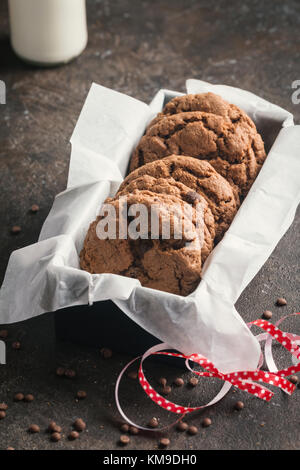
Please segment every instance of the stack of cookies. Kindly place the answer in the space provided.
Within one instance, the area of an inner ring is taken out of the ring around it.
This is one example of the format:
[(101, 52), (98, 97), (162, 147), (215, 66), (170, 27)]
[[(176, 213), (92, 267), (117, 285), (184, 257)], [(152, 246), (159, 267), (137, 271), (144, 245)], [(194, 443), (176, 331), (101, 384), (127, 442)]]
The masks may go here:
[[(200, 282), (202, 266), (210, 252), (221, 239), (232, 221), (241, 202), (247, 194), (261, 167), (266, 156), (263, 142), (252, 120), (240, 109), (212, 93), (186, 95), (172, 99), (149, 125), (133, 154), (129, 166), (129, 173), (121, 185), (115, 197), (106, 200), (104, 204), (114, 208), (102, 213), (90, 226), (80, 256), (81, 268), (91, 273), (112, 273), (139, 279), (143, 286), (185, 296), (191, 293)], [(112, 237), (97, 230), (106, 220), (108, 211), (115, 226)], [(141, 214), (135, 209), (141, 205), (148, 210), (146, 219), (134, 220), (133, 215)], [(185, 228), (179, 233), (175, 230), (179, 225)], [(132, 224), (136, 230), (131, 237)], [(157, 230), (153, 236), (154, 223)]]

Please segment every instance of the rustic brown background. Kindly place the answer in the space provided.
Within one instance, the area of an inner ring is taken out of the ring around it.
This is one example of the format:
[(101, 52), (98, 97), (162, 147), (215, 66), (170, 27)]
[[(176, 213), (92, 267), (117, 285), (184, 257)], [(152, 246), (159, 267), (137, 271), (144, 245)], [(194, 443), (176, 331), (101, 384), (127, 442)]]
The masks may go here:
[[(160, 87), (184, 91), (185, 79), (193, 77), (216, 83), (223, 83), (247, 89), (291, 111), (299, 124), (300, 106), (291, 103), (291, 83), (300, 77), (300, 3), (296, 0), (237, 1), (181, 0), (88, 0), (89, 45), (78, 59), (64, 67), (42, 70), (25, 65), (14, 56), (9, 44), (6, 1), (0, 0), (0, 77), (7, 85), (7, 105), (0, 105), (0, 160), (1, 170), (0, 218), (1, 222), (0, 275), (2, 280), (10, 253), (15, 249), (35, 242), (56, 194), (65, 188), (70, 150), (69, 139), (90, 86), (93, 81), (148, 102)], [(9, 445), (19, 449), (71, 448), (86, 449), (118, 449), (118, 415), (113, 400), (114, 382), (121, 367), (129, 358), (116, 353), (111, 360), (103, 361), (97, 350), (55, 343), (52, 314), (22, 324), (9, 327), (8, 364), (0, 367), (0, 401), (7, 401), (9, 408), (6, 418), (0, 422), (0, 447), (4, 449)], [(195, 437), (188, 437), (173, 430), (169, 431), (172, 449), (300, 449), (299, 416), (300, 394), (299, 388), (291, 399), (277, 391), (271, 403), (267, 404), (238, 391), (231, 391), (222, 402), (206, 411), (189, 417), (188, 422), (199, 425), (200, 433)], [(266, 308), (274, 310), (274, 320), (299, 308), (299, 216), (263, 268), (240, 298), (237, 308), (246, 320), (255, 320)], [(125, 379), (121, 390), (124, 404), (129, 415), (144, 425), (153, 416), (159, 416), (164, 425), (173, 419), (147, 400), (134, 381)], [(203, 380), (196, 390), (190, 391), (186, 387), (173, 393), (174, 400), (202, 403), (209, 399), (219, 386), (215, 381)], [(50, 419), (54, 419), (64, 428), (64, 438), (57, 444), (50, 443), (48, 434), (30, 435), (25, 430), (33, 422), (45, 428)], [(88, 422), (88, 431), (72, 444), (65, 438), (72, 423), (78, 415)], [(130, 449), (157, 449), (157, 436), (142, 435), (131, 439)], [(79, 372), (77, 378), (71, 381), (56, 378), (54, 372), (59, 363), (73, 367)], [(150, 375), (157, 378), (164, 374), (171, 380), (182, 372), (155, 364), (148, 367)], [(17, 391), (32, 392), (37, 397), (32, 404), (14, 404), (12, 398)], [(73, 399), (78, 388), (87, 390), (88, 398), (79, 404)], [(274, 300), (283, 294), (288, 300), (288, 305), (282, 309), (274, 307)], [(211, 428), (203, 429), (200, 424), (203, 416), (210, 416), (213, 422)], [(237, 398), (244, 401), (245, 409), (239, 413), (232, 409)], [(286, 327), (299, 333), (299, 321), (287, 320)], [(10, 344), (15, 338), (22, 341), (22, 351), (13, 351)], [(11, 237), (10, 226), (20, 224), (23, 231), (17, 236)], [(281, 366), (289, 365), (289, 357), (277, 351)], [(28, 212), (33, 202), (39, 204), (41, 210), (35, 216)]]

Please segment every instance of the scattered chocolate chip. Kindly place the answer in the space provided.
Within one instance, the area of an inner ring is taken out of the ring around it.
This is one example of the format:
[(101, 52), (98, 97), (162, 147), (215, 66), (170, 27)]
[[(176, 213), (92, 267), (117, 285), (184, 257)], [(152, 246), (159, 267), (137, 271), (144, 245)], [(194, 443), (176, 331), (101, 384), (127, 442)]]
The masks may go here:
[(135, 435), (139, 434), (139, 429), (133, 426), (130, 426), (129, 431), (129, 432), (131, 435)]
[(179, 421), (176, 427), (177, 430), (183, 432), (187, 430), (188, 428), (188, 424), (186, 422), (180, 421)]
[(159, 423), (157, 419), (158, 418), (153, 417), (149, 422), (148, 425), (149, 427), (154, 428), (158, 427)]
[(8, 409), (8, 405), (7, 404), (3, 402), (4, 403), (0, 403), (0, 411), (6, 411)]
[(291, 375), (293, 376), (289, 377), (289, 381), (296, 385), (297, 383), (298, 385), (299, 379), (296, 375)]
[(79, 390), (76, 395), (78, 399), (84, 399), (88, 396), (87, 395), (86, 391), (80, 390)]
[(0, 411), (0, 420), (4, 419), (6, 416), (6, 412), (4, 411)]
[(53, 421), (52, 420), (49, 424), (48, 429), (49, 432), (53, 433), (57, 432), (55, 433), (61, 433), (62, 429), (62, 428)]
[(112, 357), (112, 351), (110, 349), (106, 348), (102, 348), (100, 351), (101, 356), (105, 359), (108, 359)]
[(50, 439), (54, 442), (58, 442), (61, 438), (61, 434), (58, 432), (54, 432), (53, 434), (52, 432)]
[(137, 379), (138, 375), (139, 374), (135, 371), (130, 371), (130, 373), (129, 371), (127, 375), (128, 377), (129, 378), (135, 380)]
[(123, 433), (129, 432), (129, 425), (127, 423), (123, 423), (120, 427), (121, 432), (125, 432)]
[(166, 386), (167, 382), (167, 379), (163, 377), (162, 376), (159, 380), (159, 385), (160, 383), (163, 387)]
[(86, 423), (80, 418), (78, 418), (74, 423), (73, 425), (76, 430), (80, 432), (84, 431), (86, 428)]
[(70, 440), (74, 440), (78, 438), (79, 437), (79, 433), (76, 431), (74, 430), (70, 432), (68, 436), (69, 441)]
[(61, 367), (58, 367), (56, 370), (56, 375), (61, 377), (62, 376), (66, 375), (65, 374), (65, 368)]
[(32, 433), (39, 433), (40, 431), (40, 427), (38, 425), (34, 424), (32, 424), (28, 429), (29, 432)]
[(8, 330), (4, 329), (0, 330), (0, 338), (2, 339), (6, 339), (8, 335)]
[(171, 386), (170, 386), (167, 385), (163, 387), (161, 391), (161, 392), (163, 395), (167, 395), (171, 393), (172, 391), (172, 390)]
[(196, 377), (193, 377), (189, 379), (188, 384), (193, 387), (197, 386), (197, 385), (199, 381)]
[(14, 235), (16, 235), (20, 233), (21, 231), (21, 227), (17, 225), (13, 226), (11, 229), (11, 233)]
[(39, 211), (39, 206), (37, 204), (33, 204), (31, 207), (30, 211), (33, 213), (35, 213)]
[(184, 380), (181, 378), (179, 377), (174, 380), (174, 384), (178, 387), (180, 387), (184, 385)]
[(205, 427), (209, 427), (212, 423), (211, 419), (209, 418), (204, 418), (202, 422), (202, 426)]
[(164, 448), (169, 446), (170, 444), (170, 440), (167, 438), (161, 438), (159, 441), (159, 446)]
[(12, 349), (17, 350), (21, 349), (21, 343), (17, 341), (15, 342), (13, 342), (12, 345)]
[(76, 372), (74, 370), (70, 369), (66, 369), (64, 374), (65, 376), (66, 377), (71, 379), (75, 378), (76, 374)]
[(18, 393), (14, 395), (14, 401), (23, 401), (24, 399), (24, 394), (22, 393)]
[(25, 403), (26, 402), (30, 402), (34, 401), (34, 396), (31, 394), (26, 394), (24, 398)]
[(124, 446), (128, 444), (129, 444), (130, 440), (129, 436), (125, 434), (123, 435), (121, 435), (119, 439), (119, 443)]
[(235, 409), (239, 411), (243, 409), (244, 407), (244, 403), (241, 401), (237, 401), (235, 404)]
[(278, 298), (276, 302), (276, 305), (279, 306), (283, 306), (287, 305), (287, 302), (285, 298)]
[(198, 428), (196, 426), (192, 425), (190, 427), (189, 425), (187, 432), (191, 435), (196, 435), (198, 432)]
[(272, 312), (268, 310), (267, 310), (263, 312), (263, 318), (269, 320), (272, 318)]

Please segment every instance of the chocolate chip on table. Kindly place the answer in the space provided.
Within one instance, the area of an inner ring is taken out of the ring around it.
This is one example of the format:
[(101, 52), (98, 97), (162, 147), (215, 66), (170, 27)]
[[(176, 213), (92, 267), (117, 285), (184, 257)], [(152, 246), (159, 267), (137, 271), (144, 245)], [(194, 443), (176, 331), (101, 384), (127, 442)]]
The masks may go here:
[(170, 440), (167, 438), (161, 438), (159, 441), (159, 445), (160, 447), (164, 447), (164, 448), (169, 446), (170, 444)]
[(4, 419), (6, 416), (6, 412), (2, 410), (0, 412), (0, 420)]
[(121, 435), (119, 439), (119, 443), (122, 445), (126, 445), (130, 443), (130, 439), (128, 435), (124, 434), (125, 435)]
[(29, 432), (33, 434), (35, 433), (39, 433), (40, 431), (40, 427), (37, 425), (36, 424), (32, 424), (28, 429)]
[(35, 213), (39, 211), (39, 206), (37, 204), (33, 204), (31, 207), (30, 211), (33, 213)]
[(130, 426), (129, 431), (129, 432), (131, 435), (135, 435), (139, 434), (139, 429), (133, 426)]
[(199, 380), (195, 377), (193, 377), (189, 379), (188, 384), (193, 387), (194, 387), (198, 384)]
[(54, 432), (53, 434), (52, 432), (50, 439), (54, 442), (58, 442), (61, 438), (61, 434), (58, 432)]
[(238, 401), (234, 404), (236, 405), (234, 406), (236, 410), (240, 411), (241, 410), (244, 408), (244, 403), (242, 401)]
[(158, 427), (159, 423), (157, 418), (153, 417), (149, 422), (148, 425), (149, 427), (154, 428)]
[(2, 339), (6, 339), (8, 336), (8, 330), (4, 329), (0, 330), (0, 338)]
[(177, 430), (183, 432), (187, 430), (188, 428), (188, 424), (186, 422), (180, 421), (179, 421), (176, 427)]
[(271, 319), (273, 314), (272, 313), (271, 311), (267, 310), (263, 312), (263, 318), (267, 320), (270, 320)]
[(79, 432), (81, 432), (85, 430), (86, 428), (86, 423), (80, 418), (78, 418), (74, 423), (73, 425), (75, 429)]
[(18, 393), (14, 395), (14, 401), (23, 401), (24, 399), (24, 394), (22, 393)]
[(16, 350), (20, 350), (21, 348), (21, 343), (17, 341), (16, 341), (12, 343), (12, 349)]
[(53, 421), (51, 421), (48, 426), (48, 431), (51, 433), (60, 433), (62, 432), (62, 428)]
[(167, 395), (171, 393), (172, 392), (172, 388), (169, 386), (167, 385), (163, 387), (161, 391), (161, 392), (163, 395)]
[(135, 371), (130, 371), (129, 373), (128, 371), (127, 377), (131, 379), (136, 380), (138, 376), (138, 373)]
[(276, 305), (279, 306), (283, 306), (287, 305), (287, 302), (285, 298), (278, 298), (276, 301)]
[(30, 402), (34, 401), (34, 396), (31, 394), (26, 394), (24, 398), (25, 403), (26, 402)]
[(180, 387), (184, 385), (184, 380), (181, 378), (179, 377), (174, 380), (174, 384), (178, 387)]
[(86, 391), (82, 390), (79, 390), (76, 395), (78, 399), (84, 399), (88, 396), (87, 395)]
[(17, 225), (13, 226), (11, 228), (11, 233), (14, 235), (16, 235), (20, 233), (21, 231), (21, 227)]
[(68, 436), (69, 441), (70, 440), (74, 440), (78, 438), (79, 437), (79, 433), (76, 431), (74, 430), (70, 432)]
[(76, 374), (76, 372), (72, 369), (66, 369), (64, 373), (64, 376), (71, 379), (75, 378)]
[(212, 423), (211, 419), (209, 418), (204, 418), (202, 422), (202, 426), (205, 427), (209, 427)]
[(126, 423), (122, 423), (124, 424), (121, 424), (120, 428), (121, 432), (125, 433), (128, 432), (129, 432), (129, 425)]
[(196, 426), (192, 425), (190, 427), (189, 425), (187, 432), (191, 435), (196, 435), (198, 432), (198, 428)]
[(167, 379), (163, 377), (162, 376), (159, 380), (159, 384), (163, 385), (161, 386), (166, 386), (167, 382)]
[(65, 374), (65, 368), (61, 367), (58, 367), (56, 370), (56, 375), (61, 377), (62, 376), (66, 375)]
[(293, 375), (289, 377), (289, 381), (296, 385), (297, 384), (299, 383), (299, 378), (295, 375)]
[(3, 402), (4, 403), (0, 403), (0, 411), (6, 411), (8, 409), (8, 405), (7, 404)]
[(105, 359), (108, 359), (112, 357), (112, 352), (109, 348), (105, 348), (105, 347), (100, 350), (100, 352), (101, 356)]

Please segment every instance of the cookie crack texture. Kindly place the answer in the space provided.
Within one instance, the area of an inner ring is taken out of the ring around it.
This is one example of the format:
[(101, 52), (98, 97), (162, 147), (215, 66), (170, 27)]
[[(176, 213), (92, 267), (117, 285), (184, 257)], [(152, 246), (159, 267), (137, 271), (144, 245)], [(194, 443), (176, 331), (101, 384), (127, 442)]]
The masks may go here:
[(236, 197), (245, 198), (266, 157), (263, 142), (253, 122), (246, 113), (236, 106), (225, 101), (219, 96), (212, 93), (205, 93), (196, 95), (187, 95), (175, 98), (169, 102), (161, 113), (151, 122), (132, 157), (130, 165), (130, 172), (140, 166), (141, 159), (135, 154), (142, 155), (143, 164), (163, 158), (171, 154), (186, 156), (209, 161), (220, 174), (228, 180), (233, 187)]

